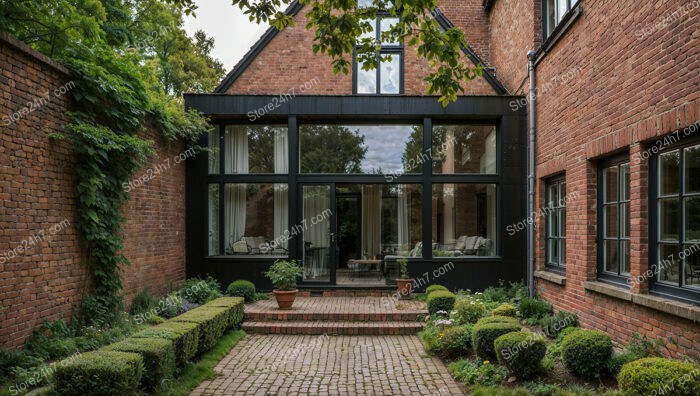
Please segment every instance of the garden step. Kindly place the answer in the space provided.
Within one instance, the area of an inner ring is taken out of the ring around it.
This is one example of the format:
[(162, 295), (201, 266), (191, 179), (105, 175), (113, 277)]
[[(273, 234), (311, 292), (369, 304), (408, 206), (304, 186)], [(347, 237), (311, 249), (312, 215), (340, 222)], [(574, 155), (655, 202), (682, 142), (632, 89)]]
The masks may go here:
[(274, 311), (254, 311), (245, 313), (245, 320), (257, 322), (270, 321), (308, 321), (353, 322), (374, 322), (403, 321), (414, 322), (425, 317), (428, 311), (422, 310), (413, 310), (389, 312), (324, 312), (284, 311), (276, 310)]
[(323, 321), (296, 321), (274, 322), (263, 322), (247, 321), (243, 323), (243, 329), (247, 332), (261, 334), (316, 335), (326, 334), (331, 335), (410, 335), (418, 333), (423, 328), (424, 324), (420, 322), (403, 322), (389, 321), (377, 322)]

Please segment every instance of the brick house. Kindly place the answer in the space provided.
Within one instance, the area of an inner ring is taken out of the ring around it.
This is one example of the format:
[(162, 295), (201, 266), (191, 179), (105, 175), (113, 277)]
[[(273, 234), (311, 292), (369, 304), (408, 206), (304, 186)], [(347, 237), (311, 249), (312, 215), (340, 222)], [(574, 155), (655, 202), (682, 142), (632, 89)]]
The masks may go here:
[[(623, 343), (634, 333), (667, 339), (671, 355), (700, 353), (700, 283), (699, 226), (700, 135), (696, 134), (700, 117), (700, 2), (692, 1), (649, 2), (586, 0), (445, 0), (432, 14), (441, 26), (461, 28), (471, 46), (463, 49), (469, 61), (490, 66), (484, 77), (464, 84), (465, 94), (444, 110), (424, 92), (427, 64), (401, 43), (388, 43), (381, 49), (396, 56), (373, 73), (354, 70), (349, 75), (333, 74), (329, 58), (311, 53), (312, 34), (304, 29), (306, 9), (295, 2), (288, 9), (298, 23), (280, 32), (270, 29), (230, 73), (213, 95), (187, 95), (186, 104), (212, 116), (213, 132), (201, 142), (216, 150), (189, 164), (187, 184), (187, 275), (211, 273), (225, 281), (244, 277), (266, 286), (262, 273), (276, 258), (288, 257), (304, 261), (304, 287), (378, 287), (392, 284), (397, 260), (407, 258), (411, 275), (456, 288), (479, 289), (503, 280), (528, 279), (537, 293), (560, 309), (577, 313), (584, 326), (607, 331)], [(532, 205), (528, 208), (527, 137), (529, 123), (535, 140)], [(532, 260), (526, 259), (528, 224), (533, 224)], [(388, 16), (379, 14), (376, 31), (392, 22)], [(413, 158), (424, 158), (418, 165), (405, 166)], [(352, 151), (364, 141), (365, 152)], [(451, 262), (450, 270), (436, 271)], [(256, 221), (256, 212), (268, 221)]]

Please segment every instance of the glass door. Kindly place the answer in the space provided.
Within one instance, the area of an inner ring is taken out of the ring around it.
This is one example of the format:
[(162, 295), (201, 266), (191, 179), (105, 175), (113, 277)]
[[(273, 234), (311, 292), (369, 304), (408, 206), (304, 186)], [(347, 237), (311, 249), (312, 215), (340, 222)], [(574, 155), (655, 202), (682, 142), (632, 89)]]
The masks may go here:
[(303, 277), (303, 282), (336, 284), (336, 259), (337, 255), (336, 240), (335, 193), (335, 186), (332, 182), (327, 184), (302, 185), (301, 192), (302, 196), (301, 203), (301, 218), (298, 227), (302, 235), (301, 255), (304, 272)]

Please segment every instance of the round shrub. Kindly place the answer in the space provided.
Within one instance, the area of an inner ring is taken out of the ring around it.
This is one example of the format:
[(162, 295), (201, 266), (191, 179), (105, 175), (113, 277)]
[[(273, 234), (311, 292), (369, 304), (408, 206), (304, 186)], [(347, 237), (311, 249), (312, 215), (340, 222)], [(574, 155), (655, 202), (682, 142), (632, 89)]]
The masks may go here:
[(434, 315), (439, 311), (451, 312), (455, 304), (456, 296), (451, 292), (442, 290), (438, 290), (433, 292), (428, 296), (427, 301), (428, 310), (430, 315)]
[(539, 369), (547, 350), (546, 344), (542, 335), (538, 334), (519, 331), (505, 334), (497, 338), (494, 342), (494, 347), (499, 363), (507, 368), (514, 375), (520, 378), (526, 378), (536, 373)]
[(454, 358), (467, 355), (471, 346), (471, 341), (472, 325), (465, 325), (463, 326), (455, 326), (446, 328), (439, 336), (441, 340), (441, 354), (448, 358)]
[(516, 317), (517, 315), (517, 309), (514, 305), (506, 303), (505, 303), (492, 310), (492, 315), (497, 316)]
[(496, 355), (494, 347), (494, 341), (499, 337), (505, 334), (520, 331), (521, 327), (517, 320), (506, 317), (493, 317), (504, 319), (501, 321), (494, 321), (489, 318), (485, 318), (478, 321), (474, 327), (472, 333), (472, 344), (476, 353), (481, 359), (488, 360), (492, 360), (496, 359)]
[(441, 290), (445, 291), (449, 291), (450, 290), (441, 285), (430, 285), (432, 286), (428, 286), (425, 291), (425, 294), (428, 295), (435, 291)]
[(625, 364), (617, 377), (620, 390), (626, 393), (644, 395), (660, 395), (664, 394), (681, 396), (700, 395), (700, 367), (691, 363), (653, 357), (641, 359)]
[(613, 346), (611, 339), (607, 334), (599, 331), (585, 330), (581, 329), (567, 335), (562, 342), (562, 353), (564, 362), (567, 369), (573, 374), (588, 378), (599, 377), (601, 372), (606, 369), (612, 356)]
[(455, 310), (456, 312), (454, 316), (455, 321), (460, 324), (475, 323), (484, 316), (487, 314), (487, 306), (482, 302), (468, 295), (467, 297), (458, 301), (455, 305)]
[(252, 282), (245, 280), (237, 280), (229, 284), (226, 294), (230, 296), (239, 297), (244, 297), (246, 302), (250, 302), (254, 301), (255, 297), (256, 290), (255, 286)]

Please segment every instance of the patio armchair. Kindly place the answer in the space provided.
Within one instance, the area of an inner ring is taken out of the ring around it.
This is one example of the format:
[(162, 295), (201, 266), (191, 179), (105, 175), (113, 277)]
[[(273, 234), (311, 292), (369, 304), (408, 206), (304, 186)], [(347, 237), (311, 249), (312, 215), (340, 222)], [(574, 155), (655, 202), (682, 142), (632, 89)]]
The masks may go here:
[(700, 269), (693, 269), (691, 265), (686, 261), (685, 265), (685, 269), (686, 283), (693, 284), (693, 280), (696, 279), (700, 279)]

